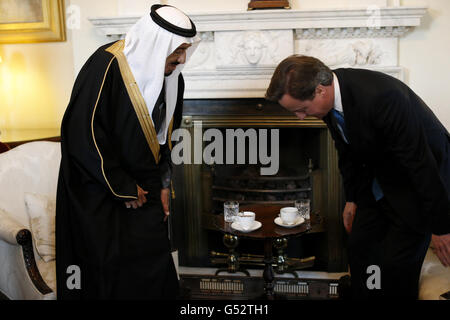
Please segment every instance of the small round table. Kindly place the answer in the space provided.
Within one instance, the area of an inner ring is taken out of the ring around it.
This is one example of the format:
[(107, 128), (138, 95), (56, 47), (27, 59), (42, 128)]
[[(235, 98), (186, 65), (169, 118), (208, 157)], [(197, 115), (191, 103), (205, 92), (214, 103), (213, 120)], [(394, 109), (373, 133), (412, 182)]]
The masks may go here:
[(309, 221), (307, 221), (296, 227), (291, 228), (287, 228), (279, 226), (274, 222), (275, 218), (278, 217), (280, 210), (283, 206), (249, 205), (239, 207), (241, 211), (250, 211), (255, 212), (256, 216), (255, 220), (261, 222), (262, 225), (259, 229), (252, 232), (246, 233), (241, 232), (232, 228), (230, 223), (225, 223), (222, 216), (217, 216), (216, 223), (216, 227), (221, 231), (225, 233), (224, 241), (233, 241), (237, 244), (237, 237), (264, 241), (264, 269), (263, 276), (265, 283), (265, 291), (267, 299), (272, 300), (275, 298), (274, 293), (274, 272), (272, 264), (273, 258), (272, 247), (277, 240), (299, 236), (311, 230), (311, 225)]

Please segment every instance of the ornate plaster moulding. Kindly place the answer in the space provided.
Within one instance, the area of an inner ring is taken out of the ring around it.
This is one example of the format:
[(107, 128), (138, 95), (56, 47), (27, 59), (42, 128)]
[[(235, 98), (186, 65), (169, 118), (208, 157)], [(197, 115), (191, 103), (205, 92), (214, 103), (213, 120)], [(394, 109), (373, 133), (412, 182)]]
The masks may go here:
[(319, 28), (297, 29), (295, 31), (296, 39), (334, 39), (357, 38), (383, 38), (400, 37), (410, 30), (410, 27), (404, 26), (386, 26), (382, 27), (359, 27), (337, 28)]
[[(205, 12), (188, 14), (196, 25), (202, 42), (183, 70), (186, 81), (185, 97), (194, 99), (263, 97), (276, 65), (287, 56), (294, 54), (303, 54), (317, 57), (332, 68), (343, 67), (365, 68), (384, 72), (401, 79), (403, 78), (403, 69), (398, 64), (398, 38), (419, 25), (427, 10), (425, 7), (372, 7), (366, 8), (311, 10), (269, 10), (242, 12)], [(89, 18), (102, 35), (115, 39), (122, 38), (139, 17)]]
[[(212, 12), (190, 13), (189, 15), (196, 25), (199, 32), (265, 30), (294, 29), (298, 35), (307, 34), (309, 38), (313, 33), (322, 38), (325, 30), (334, 38), (337, 30), (345, 36), (355, 30), (363, 29), (361, 36), (370, 31), (364, 31), (368, 29), (375, 30), (374, 34), (380, 34), (379, 29), (388, 30), (388, 34), (393, 31), (403, 33), (409, 28), (420, 25), (421, 18), (425, 15), (427, 7), (411, 7), (360, 8), (342, 9), (292, 10), (268, 10), (243, 12), (239, 11), (223, 12)], [(121, 38), (140, 17), (134, 16), (124, 16), (122, 17), (106, 17), (88, 18), (91, 22), (104, 36)]]

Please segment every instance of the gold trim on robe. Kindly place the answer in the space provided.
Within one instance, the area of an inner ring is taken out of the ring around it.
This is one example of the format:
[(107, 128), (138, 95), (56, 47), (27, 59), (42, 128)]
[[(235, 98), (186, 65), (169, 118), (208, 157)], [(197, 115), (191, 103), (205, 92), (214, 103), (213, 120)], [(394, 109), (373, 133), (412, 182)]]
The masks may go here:
[(110, 60), (110, 61), (105, 72), (101, 86), (98, 95), (95, 106), (94, 107), (91, 119), (91, 130), (93, 141), (101, 161), (101, 168), (103, 176), (111, 192), (117, 197), (122, 198), (135, 199), (137, 200), (138, 198), (134, 196), (128, 196), (118, 195), (112, 188), (106, 176), (104, 168), (104, 160), (102, 156), (99, 148), (96, 141), (94, 129), (94, 122), (96, 110), (99, 102), (107, 74), (113, 61), (115, 57)]
[[(122, 76), (129, 96), (148, 144), (153, 154), (156, 164), (159, 164), (160, 158), (160, 146), (157, 137), (156, 131), (144, 99), (129, 66), (123, 51), (125, 44), (125, 40), (119, 40), (105, 50), (111, 53), (116, 57), (119, 64), (120, 71)], [(171, 137), (173, 125), (173, 116), (172, 118), (168, 133), (169, 148), (172, 149)]]
[(172, 142), (171, 137), (172, 139), (172, 133), (174, 121), (174, 117), (173, 116), (169, 125), (168, 132), (167, 140), (168, 142), (169, 149), (172, 150)]

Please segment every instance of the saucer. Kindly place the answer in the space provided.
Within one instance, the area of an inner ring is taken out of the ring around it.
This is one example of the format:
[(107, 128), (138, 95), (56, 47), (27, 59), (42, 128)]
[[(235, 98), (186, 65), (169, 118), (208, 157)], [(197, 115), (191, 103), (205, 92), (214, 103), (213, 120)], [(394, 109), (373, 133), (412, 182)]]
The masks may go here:
[(234, 222), (231, 224), (231, 228), (240, 232), (245, 233), (251, 232), (256, 230), (260, 228), (262, 225), (262, 223), (258, 221), (255, 220), (252, 227), (249, 229), (243, 229), (241, 225), (237, 222)]
[(291, 228), (296, 227), (305, 222), (305, 219), (303, 217), (299, 217), (295, 223), (290, 225), (283, 223), (282, 219), (279, 217), (278, 217), (274, 219), (275, 224), (276, 224), (282, 227)]

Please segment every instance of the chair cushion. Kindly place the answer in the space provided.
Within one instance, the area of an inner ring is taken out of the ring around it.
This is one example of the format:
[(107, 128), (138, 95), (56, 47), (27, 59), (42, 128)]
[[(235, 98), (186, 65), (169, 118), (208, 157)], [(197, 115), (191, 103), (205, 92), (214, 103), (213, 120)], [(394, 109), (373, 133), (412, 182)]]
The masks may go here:
[(28, 215), (29, 215), (31, 228), (37, 252), (42, 259), (46, 262), (48, 262), (55, 259), (55, 215), (56, 201), (53, 197), (31, 193), (25, 193), (25, 202)]
[(22, 225), (30, 229), (29, 218), (26, 208), (24, 198), (25, 193), (33, 193), (45, 195), (53, 195), (56, 199), (56, 193), (60, 161), (61, 157), (60, 144), (55, 142), (39, 141), (21, 145), (5, 153), (0, 154), (0, 207), (6, 211), (12, 214), (14, 219)]
[(421, 276), (419, 286), (419, 300), (439, 300), (439, 296), (446, 292), (450, 291), (450, 269), (443, 266), (439, 259), (433, 251), (432, 248), (429, 248), (426, 255), (425, 260), (422, 267)]

